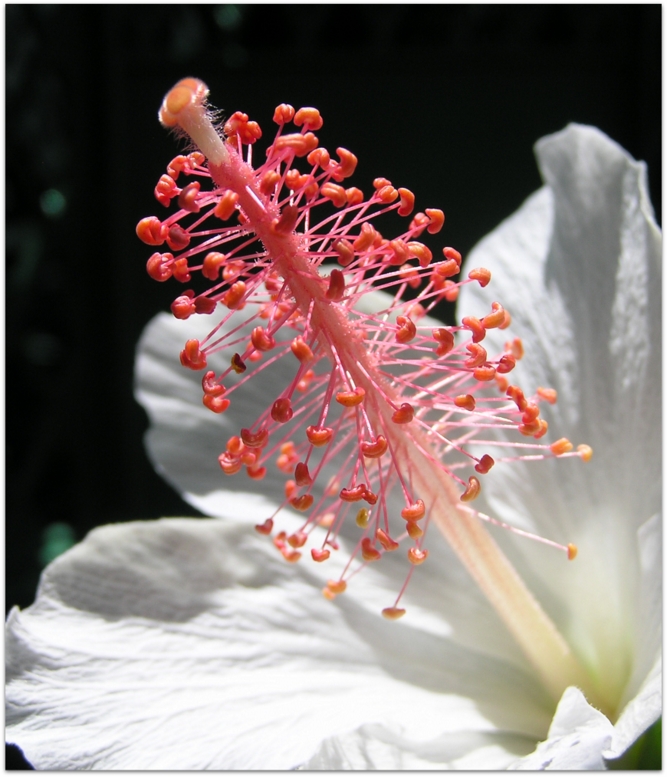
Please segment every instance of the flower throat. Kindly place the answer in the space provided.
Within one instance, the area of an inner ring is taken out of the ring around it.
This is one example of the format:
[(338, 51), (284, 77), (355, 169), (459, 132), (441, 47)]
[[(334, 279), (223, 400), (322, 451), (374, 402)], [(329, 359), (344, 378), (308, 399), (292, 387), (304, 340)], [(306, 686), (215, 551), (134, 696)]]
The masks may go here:
[[(437, 259), (420, 237), (441, 232), (445, 214), (436, 208), (414, 213), (415, 195), (383, 178), (375, 178), (370, 195), (342, 183), (353, 175), (358, 159), (343, 147), (330, 154), (315, 136), (324, 123), (317, 109), (278, 105), (272, 119), (279, 127), (262, 163), (252, 168), (253, 145), (263, 136), (258, 124), (236, 111), (219, 131), (206, 102), (208, 88), (198, 79), (186, 78), (167, 94), (158, 115), (162, 124), (188, 136), (199, 150), (174, 158), (154, 189), (156, 198), (164, 207), (178, 206), (168, 218), (146, 217), (137, 226), (138, 237), (150, 246), (168, 245), (169, 252), (156, 252), (148, 259), (147, 271), (154, 280), (189, 284), (196, 273), (207, 282), (202, 292), (187, 288), (171, 304), (174, 317), (222, 313), (205, 340), (187, 340), (180, 356), (183, 367), (202, 372), (203, 403), (212, 413), (224, 413), (250, 380), (265, 380), (270, 400), (226, 445), (218, 460), (223, 474), (262, 479), (272, 466), (285, 475), (283, 504), (255, 530), (269, 536), (287, 562), (299, 562), (305, 549), (316, 563), (325, 563), (338, 548), (337, 536), (350, 523), (357, 542), (341, 574), (330, 580), (322, 592), (329, 600), (344, 592), (353, 576), (367, 564), (380, 562), (385, 553), (404, 553), (406, 579), (394, 602), (381, 611), (386, 618), (397, 619), (406, 613), (399, 603), (415, 567), (427, 561), (426, 528), (434, 522), (492, 604), (556, 699), (569, 684), (586, 688), (586, 679), (568, 646), (486, 530), (483, 522), (499, 523), (470, 506), (481, 489), (484, 475), (497, 463), (522, 459), (577, 456), (588, 461), (592, 449), (561, 439), (550, 445), (540, 442), (548, 427), (540, 415), (540, 402), (556, 402), (555, 391), (541, 387), (529, 398), (509, 377), (523, 350), (520, 339), (508, 341), (502, 354), (489, 354), (483, 344), (487, 330), (510, 326), (510, 314), (494, 300), (484, 318), (464, 317), (458, 326), (441, 326), (427, 315), (440, 300), (454, 301), (463, 283), (489, 284), (490, 271), (478, 267), (462, 277), (460, 252), (445, 246)], [(377, 218), (392, 211), (409, 221), (403, 233), (389, 240), (379, 232)], [(284, 385), (273, 385), (270, 368), (280, 359), (292, 363), (292, 379)], [(280, 511), (287, 507), (304, 514), (299, 530), (280, 531)], [(208, 368), (208, 357), (224, 350), (228, 366), (220, 374)], [(574, 559), (576, 547), (534, 537)], [(517, 432), (515, 441), (493, 440), (496, 430)]]

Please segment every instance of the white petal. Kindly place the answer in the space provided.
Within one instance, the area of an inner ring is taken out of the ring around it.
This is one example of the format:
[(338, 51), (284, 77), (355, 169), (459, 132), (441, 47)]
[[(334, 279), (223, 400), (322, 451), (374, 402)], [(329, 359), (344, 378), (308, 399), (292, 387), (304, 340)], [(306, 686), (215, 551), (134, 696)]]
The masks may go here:
[(24, 612), (13, 611), (8, 622), (7, 653), (8, 740), (17, 743), (39, 769), (285, 769), (308, 761), (326, 739), (343, 735), (370, 723), (380, 727), (419, 758), (446, 757), (449, 751), (438, 743), (443, 736), (457, 731), (473, 750), (491, 746), (498, 761), (524, 754), (548, 728), (549, 706), (529, 674), (419, 629), (419, 622), (388, 623), (347, 594), (330, 603), (315, 595), (320, 582), (307, 567), (285, 565), (268, 547), (265, 540), (237, 522), (173, 519), (149, 523), (122, 524), (95, 529), (84, 542), (59, 558), (46, 570), (36, 604)]

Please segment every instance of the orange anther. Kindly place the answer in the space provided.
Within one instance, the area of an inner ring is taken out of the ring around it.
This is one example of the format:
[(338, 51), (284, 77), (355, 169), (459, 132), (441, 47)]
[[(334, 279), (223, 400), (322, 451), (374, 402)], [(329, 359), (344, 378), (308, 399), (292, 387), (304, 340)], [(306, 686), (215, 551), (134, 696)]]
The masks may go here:
[(344, 188), (338, 184), (327, 182), (320, 187), (320, 194), (326, 199), (330, 200), (334, 205), (336, 207), (340, 208), (346, 204), (347, 198)]
[(495, 379), (496, 373), (496, 369), (491, 365), (485, 365), (477, 368), (473, 371), (473, 375), (474, 379), (480, 382), (487, 382)]
[(380, 543), (385, 551), (391, 552), (399, 548), (399, 543), (394, 540), (385, 532), (381, 529), (377, 529), (376, 534), (376, 538)]
[(310, 107), (304, 107), (299, 109), (293, 117), (293, 121), (296, 126), (303, 126), (307, 130), (319, 130), (323, 125), (323, 120), (318, 109)]
[(372, 246), (378, 234), (377, 230), (368, 222), (362, 223), (360, 234), (354, 241), (352, 245), (355, 251), (365, 251)]
[(368, 525), (369, 521), (370, 514), (368, 508), (361, 508), (358, 512), (355, 518), (356, 523), (360, 528), (364, 528)]
[(281, 397), (274, 401), (271, 411), (271, 416), (276, 422), (285, 423), (292, 419), (293, 412), (290, 399), (287, 397)]
[(396, 200), (399, 196), (398, 192), (393, 186), (389, 185), (381, 188), (376, 192), (376, 198), (385, 204), (391, 203)]
[(428, 550), (422, 550), (416, 547), (414, 547), (409, 549), (407, 553), (408, 559), (413, 565), (420, 565), (425, 561), (428, 556)]
[(271, 229), (274, 234), (288, 234), (294, 231), (298, 218), (299, 213), (297, 205), (287, 205), (283, 207), (280, 217), (272, 222)]
[(136, 230), (137, 235), (145, 244), (155, 246), (162, 245), (165, 241), (167, 230), (155, 216), (142, 219), (137, 225)]
[(189, 270), (190, 269), (187, 262), (187, 258), (181, 257), (173, 262), (172, 267), (173, 277), (180, 282), (185, 283), (191, 281), (191, 276)]
[(503, 322), (499, 325), (499, 328), (503, 330), (508, 328), (511, 324), (512, 320), (512, 318), (510, 314), (507, 310), (504, 310), (504, 318)]
[(567, 546), (567, 550), (568, 560), (574, 560), (578, 553), (578, 549), (575, 544), (569, 543)]
[(400, 267), (399, 272), (400, 278), (407, 283), (412, 288), (418, 288), (421, 284), (421, 279), (417, 268), (409, 264), (405, 264)]
[(427, 227), (430, 223), (429, 217), (425, 213), (419, 212), (411, 219), (410, 228), (410, 232), (416, 237), (422, 234)]
[(290, 500), (295, 496), (298, 489), (296, 484), (294, 480), (290, 479), (285, 482), (284, 487), (285, 499)]
[(400, 197), (400, 205), (397, 211), (399, 215), (404, 216), (410, 215), (414, 208), (415, 196), (411, 191), (405, 188), (399, 188), (398, 193)]
[(311, 556), (315, 562), (322, 562), (326, 560), (330, 557), (330, 551), (327, 549), (311, 549)]
[(407, 521), (412, 521), (414, 522), (420, 520), (425, 514), (425, 505), (423, 500), (419, 499), (402, 509), (401, 513), (401, 517)]
[(452, 332), (445, 328), (440, 328), (432, 330), (433, 338), (440, 344), (436, 349), (436, 353), (439, 357), (445, 355), (451, 351), (454, 346), (454, 336)]
[(451, 259), (446, 261), (437, 263), (434, 267), (431, 276), (431, 280), (437, 290), (447, 287), (443, 279), (452, 277), (458, 274), (460, 270), (460, 267), (455, 260)]
[(454, 260), (460, 268), (462, 261), (462, 256), (459, 251), (451, 247), (445, 247), (441, 250), (443, 254), (447, 260)]
[(488, 473), (490, 469), (494, 466), (495, 462), (493, 458), (489, 454), (484, 454), (474, 468), (478, 473), (483, 474)]
[(275, 341), (272, 335), (263, 328), (261, 327), (255, 327), (251, 334), (251, 342), (255, 349), (262, 352), (269, 351), (275, 347)]
[(180, 354), (180, 361), (183, 366), (196, 371), (199, 370), (204, 369), (207, 365), (206, 357), (199, 347), (199, 341), (195, 339), (191, 339), (186, 342), (185, 347)]
[(361, 483), (351, 488), (343, 488), (340, 492), (339, 497), (342, 501), (351, 502), (359, 501), (363, 499), (368, 489), (365, 484)]
[(536, 392), (539, 397), (544, 400), (553, 405), (557, 402), (557, 392), (555, 389), (549, 388), (538, 387)]
[(273, 120), (276, 123), (280, 125), (291, 122), (295, 114), (295, 109), (291, 105), (283, 103), (277, 106), (274, 111)]
[(582, 460), (586, 462), (590, 461), (593, 455), (593, 449), (589, 445), (585, 444), (581, 444), (577, 446), (577, 451)]
[(332, 248), (338, 255), (338, 261), (341, 266), (346, 267), (354, 260), (354, 249), (351, 243), (345, 239), (339, 239), (332, 244)]
[(518, 426), (518, 430), (522, 435), (527, 436), (533, 436), (538, 433), (541, 429), (541, 424), (540, 419), (538, 419), (526, 424), (522, 424)]
[(307, 162), (315, 167), (319, 166), (321, 169), (326, 170), (330, 164), (330, 156), (328, 151), (324, 147), (320, 147), (308, 153)]
[(305, 511), (311, 507), (315, 498), (310, 494), (305, 494), (298, 497), (292, 498), (289, 503), (297, 510), (301, 511)]
[(276, 140), (271, 148), (275, 152), (279, 152), (285, 150), (292, 150), (298, 158), (305, 156), (317, 147), (319, 142), (316, 136), (310, 132), (303, 134), (288, 134), (280, 136)]
[(571, 442), (566, 438), (561, 438), (549, 446), (552, 453), (557, 456), (562, 455), (569, 452), (573, 450), (573, 446)]
[(313, 359), (313, 353), (309, 346), (305, 343), (301, 337), (297, 336), (292, 342), (290, 347), (291, 347), (292, 352), (299, 361), (303, 364)]
[(482, 319), (482, 324), (486, 330), (487, 329), (497, 328), (504, 324), (505, 318), (505, 312), (502, 306), (497, 302), (493, 302), (491, 307), (492, 307), (493, 312)]
[(496, 371), (499, 373), (504, 374), (508, 373), (512, 371), (516, 365), (516, 361), (514, 356), (510, 354), (504, 354), (499, 360), (496, 366)]
[(295, 474), (295, 481), (298, 486), (308, 486), (312, 484), (312, 479), (309, 472), (307, 464), (303, 462), (296, 463)]
[(339, 301), (343, 298), (345, 291), (345, 278), (342, 271), (333, 268), (329, 276), (328, 286), (326, 294), (326, 298), (332, 301)]
[(528, 403), (523, 411), (522, 420), (523, 424), (529, 424), (533, 422), (539, 415), (539, 406), (533, 403)]
[(395, 337), (396, 341), (400, 343), (406, 343), (413, 339), (416, 335), (416, 326), (410, 318), (406, 316), (399, 315), (396, 320), (398, 327)]
[(209, 280), (215, 281), (219, 278), (220, 268), (224, 265), (226, 258), (224, 254), (217, 252), (210, 252), (205, 256), (202, 266), (202, 275)]
[(273, 193), (277, 184), (279, 183), (281, 176), (274, 170), (269, 170), (260, 177), (259, 188), (262, 193), (268, 196)]
[(332, 170), (332, 177), (337, 181), (341, 181), (351, 176), (356, 168), (358, 161), (356, 156), (345, 148), (338, 147), (336, 152), (340, 161)]
[(288, 189), (295, 191), (304, 187), (311, 178), (307, 175), (303, 174), (297, 169), (290, 169), (285, 176), (285, 181)]
[(365, 390), (361, 387), (357, 387), (350, 391), (341, 391), (336, 393), (335, 397), (337, 402), (345, 407), (351, 407), (359, 405), (363, 402), (365, 395)]
[(408, 521), (406, 524), (406, 530), (409, 536), (413, 539), (417, 539), (422, 536), (423, 536), (424, 532), (421, 528), (416, 521)]
[(414, 408), (408, 403), (402, 403), (397, 411), (395, 411), (392, 416), (392, 422), (399, 424), (403, 424), (411, 422), (414, 417)]
[(224, 281), (231, 284), (245, 271), (246, 267), (244, 260), (227, 260), (223, 266), (222, 277)]
[(171, 200), (176, 194), (177, 187), (173, 178), (169, 174), (161, 176), (154, 190), (154, 195), (161, 204), (167, 208), (170, 204)]
[(246, 284), (242, 281), (236, 281), (224, 294), (221, 300), (223, 304), (231, 310), (240, 309), (244, 297), (246, 292)]
[(229, 219), (234, 214), (238, 200), (238, 194), (228, 189), (221, 197), (213, 212), (216, 217), (224, 221)]
[(470, 353), (470, 357), (464, 360), (463, 365), (467, 368), (476, 368), (481, 366), (487, 361), (487, 353), (485, 348), (478, 343), (473, 341), (474, 342), (466, 344), (466, 350)]
[(379, 177), (373, 180), (373, 186), (377, 192), (385, 186), (391, 186), (391, 181), (383, 177)]
[(273, 528), (274, 523), (272, 519), (268, 518), (265, 522), (254, 527), (257, 532), (264, 535), (269, 535)]
[(298, 548), (303, 547), (307, 540), (308, 536), (305, 532), (299, 531), (287, 537), (287, 541), (290, 546), (294, 548)]
[(310, 385), (315, 375), (314, 370), (310, 369), (305, 372), (305, 373), (299, 382), (297, 383), (296, 388), (299, 392), (305, 392)]
[(475, 476), (470, 476), (468, 480), (468, 485), (460, 497), (461, 502), (468, 502), (477, 498), (481, 491), (481, 486), (479, 481)]
[(341, 580), (336, 581), (328, 580), (327, 583), (327, 588), (333, 593), (337, 595), (345, 592), (347, 585), (345, 581)]
[(205, 394), (213, 396), (220, 396), (226, 391), (223, 385), (217, 382), (215, 373), (213, 370), (206, 372), (202, 379), (202, 388)]
[(259, 467), (253, 466), (251, 465), (246, 467), (246, 474), (251, 478), (256, 480), (260, 480), (264, 478), (266, 474), (267, 470), (265, 466)]
[(173, 261), (173, 255), (170, 253), (154, 253), (149, 259), (146, 266), (147, 271), (151, 278), (159, 282), (163, 282), (169, 279), (172, 275), (172, 270), (170, 265)]
[(267, 428), (261, 428), (255, 432), (253, 432), (249, 429), (245, 428), (241, 430), (241, 438), (244, 444), (249, 448), (262, 448), (268, 443), (269, 435)]
[(469, 394), (464, 395), (460, 395), (456, 396), (454, 400), (454, 404), (458, 407), (469, 411), (473, 411), (476, 407), (476, 403), (474, 397)]
[(410, 254), (407, 243), (401, 239), (396, 239), (389, 242), (388, 247), (390, 251), (388, 258), (391, 265), (400, 265), (408, 261)]
[(419, 260), (420, 267), (425, 268), (429, 265), (432, 260), (432, 253), (427, 246), (417, 241), (411, 241), (407, 243), (409, 251), (410, 258), (415, 258)]
[(226, 451), (221, 454), (218, 458), (218, 461), (221, 468), (226, 475), (232, 475), (239, 472), (243, 465), (242, 461)]
[(528, 403), (525, 397), (523, 390), (517, 386), (511, 384), (506, 391), (507, 396), (511, 398), (516, 404), (519, 410), (522, 412), (526, 409)]
[(225, 412), (230, 405), (230, 400), (223, 397), (205, 394), (202, 400), (204, 405), (213, 412), (219, 414)]
[(500, 393), (505, 393), (509, 387), (509, 383), (507, 379), (503, 376), (496, 373), (495, 379), (498, 389)]
[(301, 558), (302, 554), (298, 551), (294, 550), (288, 552), (286, 549), (281, 551), (284, 558), (290, 563), (296, 563)]
[(306, 430), (306, 435), (310, 443), (315, 447), (320, 447), (326, 445), (331, 439), (333, 435), (333, 430), (327, 427), (321, 428), (313, 426), (309, 426)]
[(382, 435), (378, 435), (376, 439), (372, 442), (364, 441), (360, 443), (360, 448), (363, 455), (368, 458), (379, 458), (387, 451), (388, 445), (386, 438)]
[(491, 272), (485, 268), (479, 267), (481, 268), (476, 268), (469, 272), (468, 277), (469, 279), (478, 281), (481, 287), (485, 287), (490, 282), (491, 278)]
[(426, 230), (431, 234), (437, 234), (442, 228), (445, 221), (445, 215), (443, 211), (439, 209), (425, 209), (425, 214), (430, 220)]
[(406, 610), (401, 608), (395, 607), (387, 607), (381, 611), (383, 616), (387, 619), (392, 620), (396, 620), (402, 617), (406, 612)]
[(237, 374), (241, 374), (245, 372), (247, 368), (246, 364), (238, 353), (234, 353), (230, 361), (230, 366)]
[(359, 204), (365, 200), (364, 195), (362, 191), (356, 187), (351, 187), (345, 190), (348, 205), (351, 206)]
[(533, 435), (534, 439), (539, 439), (545, 435), (548, 430), (548, 422), (543, 419), (539, 419), (539, 428)]
[(484, 339), (486, 335), (486, 330), (480, 320), (472, 316), (467, 317), (462, 317), (462, 326), (472, 332), (472, 342), (477, 343)]
[(361, 554), (364, 560), (368, 562), (379, 560), (381, 557), (381, 552), (372, 546), (371, 538), (365, 537), (361, 542)]

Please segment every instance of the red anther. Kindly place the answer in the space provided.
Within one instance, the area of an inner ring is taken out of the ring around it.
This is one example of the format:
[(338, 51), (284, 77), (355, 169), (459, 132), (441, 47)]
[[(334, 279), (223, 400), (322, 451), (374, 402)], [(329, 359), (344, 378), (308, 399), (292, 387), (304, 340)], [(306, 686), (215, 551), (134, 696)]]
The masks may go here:
[(473, 343), (466, 344), (466, 350), (471, 354), (470, 357), (464, 360), (463, 365), (467, 368), (476, 368), (481, 366), (487, 361), (487, 352), (485, 348), (474, 341)]
[(376, 439), (372, 442), (364, 441), (361, 442), (360, 447), (362, 454), (368, 458), (379, 458), (387, 451), (388, 445), (386, 438), (382, 435), (378, 435)]
[(319, 147), (307, 155), (307, 162), (315, 167), (319, 167), (325, 171), (329, 166), (331, 161), (329, 152), (324, 147)]
[(246, 284), (242, 281), (238, 281), (233, 284), (223, 296), (221, 300), (225, 306), (232, 310), (239, 309), (246, 292)]
[(298, 531), (287, 537), (287, 541), (291, 547), (296, 548), (304, 547), (302, 546), (307, 542), (308, 536), (304, 531)]
[(353, 242), (353, 249), (360, 252), (365, 251), (373, 245), (379, 233), (377, 231), (369, 222), (362, 223), (360, 234)]
[(479, 481), (475, 476), (470, 476), (468, 480), (468, 484), (465, 490), (460, 497), (460, 501), (465, 502), (471, 501), (478, 497), (481, 490), (481, 486)]
[(507, 396), (513, 400), (516, 404), (519, 411), (524, 412), (528, 404), (522, 389), (514, 385), (510, 385), (506, 391)]
[(232, 475), (238, 473), (241, 469), (243, 465), (242, 461), (226, 451), (221, 454), (218, 458), (218, 461), (221, 468), (226, 475)]
[(326, 298), (332, 301), (338, 301), (343, 298), (345, 291), (345, 278), (342, 272), (337, 269), (333, 269), (329, 276), (328, 288), (326, 294)]
[(362, 483), (349, 489), (345, 488), (341, 489), (339, 497), (342, 501), (353, 502), (363, 500), (368, 490), (365, 484)]
[(493, 312), (482, 319), (483, 326), (487, 329), (497, 328), (502, 326), (505, 321), (505, 311), (499, 302), (493, 302), (491, 307), (492, 307)]
[(286, 123), (291, 122), (295, 114), (295, 109), (291, 105), (283, 103), (277, 106), (274, 111), (273, 120), (276, 124), (282, 125)]
[(463, 317), (461, 322), (464, 327), (472, 332), (472, 342), (477, 343), (484, 339), (486, 335), (486, 330), (480, 320), (472, 316)]
[(304, 107), (299, 109), (293, 117), (293, 121), (295, 125), (300, 127), (302, 126), (307, 130), (319, 130), (323, 125), (323, 120), (318, 109), (310, 107)]
[(345, 239), (338, 239), (332, 244), (332, 248), (338, 256), (338, 261), (341, 266), (346, 267), (354, 260), (354, 249), (351, 243)]
[(372, 542), (369, 537), (365, 537), (361, 542), (361, 554), (364, 560), (368, 562), (379, 560), (381, 557), (381, 553), (377, 549), (372, 546)]
[(435, 351), (438, 356), (443, 356), (450, 352), (454, 346), (454, 336), (452, 332), (444, 328), (435, 329), (431, 331), (434, 338), (439, 344)]
[(351, 391), (345, 391), (337, 392), (335, 396), (337, 402), (345, 407), (353, 407), (362, 403), (365, 397), (365, 391), (362, 387), (357, 387)]
[(298, 391), (303, 392), (307, 391), (315, 375), (314, 371), (311, 369), (306, 371), (301, 380), (297, 383), (296, 387)]
[(557, 401), (557, 390), (550, 388), (538, 387), (536, 392), (538, 396), (542, 399), (546, 401), (550, 404), (555, 404)]
[(307, 464), (303, 462), (298, 462), (295, 469), (295, 481), (298, 486), (308, 486), (312, 484), (312, 479), (309, 472)]
[(315, 562), (322, 562), (328, 559), (330, 555), (330, 551), (327, 549), (311, 549), (311, 556)]
[(193, 290), (188, 290), (182, 295), (176, 298), (172, 303), (170, 307), (173, 315), (178, 319), (185, 320), (195, 313), (194, 294)]
[(390, 253), (388, 258), (391, 265), (401, 265), (408, 261), (410, 257), (410, 252), (407, 243), (401, 239), (396, 239), (389, 242)]
[(303, 174), (297, 169), (295, 168), (288, 171), (285, 176), (285, 182), (288, 189), (295, 191), (304, 187), (311, 178), (307, 175)]
[(218, 303), (213, 299), (205, 296), (199, 296), (194, 299), (195, 309), (196, 314), (209, 314), (213, 313)]
[(486, 382), (490, 381), (494, 379), (496, 375), (496, 370), (494, 366), (490, 365), (485, 365), (476, 368), (473, 372), (474, 379), (480, 382)]
[(353, 206), (360, 203), (364, 201), (365, 197), (362, 191), (356, 187), (351, 187), (345, 190), (346, 194), (347, 202), (349, 206)]
[(400, 343), (406, 343), (413, 339), (416, 335), (416, 326), (412, 320), (409, 317), (400, 315), (396, 319), (398, 327), (395, 337), (396, 341)]
[(137, 224), (136, 233), (140, 240), (146, 244), (154, 246), (162, 245), (165, 241), (167, 230), (156, 217), (152, 216), (143, 219)]
[(196, 201), (200, 190), (200, 183), (196, 181), (192, 182), (182, 189), (177, 201), (180, 208), (192, 213), (196, 213), (200, 211), (200, 208)]
[(377, 503), (379, 497), (373, 492), (370, 489), (366, 488), (363, 498), (368, 504), (372, 506)]
[(281, 552), (286, 561), (290, 563), (295, 563), (301, 558), (302, 554), (298, 551), (294, 550), (292, 551), (282, 550)]
[(285, 150), (293, 151), (297, 157), (301, 157), (305, 156), (317, 147), (319, 142), (316, 136), (310, 132), (303, 134), (296, 133), (283, 135), (276, 139), (271, 149), (275, 152), (279, 152)]
[(183, 366), (196, 371), (205, 368), (207, 365), (206, 357), (201, 351), (199, 347), (199, 341), (196, 339), (191, 339), (186, 342), (185, 347), (180, 354), (180, 361)]
[(403, 424), (411, 422), (414, 417), (414, 408), (408, 403), (402, 403), (397, 411), (395, 411), (392, 416), (392, 422), (399, 424)]
[(292, 352), (299, 361), (303, 364), (313, 360), (313, 353), (309, 346), (305, 343), (301, 337), (297, 336), (292, 342), (290, 347), (291, 347)]
[(573, 450), (573, 446), (571, 442), (566, 438), (561, 438), (549, 446), (552, 453), (557, 456), (562, 455), (569, 452)]
[(224, 254), (217, 252), (210, 252), (205, 256), (202, 266), (202, 275), (209, 280), (215, 281), (219, 278), (220, 268), (224, 265), (226, 258)]
[(376, 194), (376, 198), (385, 204), (393, 202), (400, 196), (398, 192), (393, 186), (389, 185), (383, 187), (378, 190)]
[(298, 489), (297, 488), (295, 481), (290, 479), (286, 481), (284, 486), (285, 498), (288, 500), (295, 496)]
[(593, 449), (589, 445), (583, 444), (577, 445), (577, 451), (581, 459), (586, 462), (590, 461), (593, 455)]
[(337, 595), (345, 592), (347, 585), (345, 581), (341, 580), (336, 581), (328, 580), (327, 583), (327, 587), (332, 593)]
[(398, 193), (400, 197), (400, 205), (397, 211), (400, 216), (407, 216), (411, 214), (414, 208), (415, 196), (411, 191), (405, 188), (399, 188)]
[(358, 161), (357, 157), (347, 149), (339, 147), (336, 152), (340, 161), (332, 170), (332, 177), (339, 182), (351, 176), (355, 171)]
[(154, 194), (156, 198), (163, 206), (168, 207), (170, 204), (171, 200), (176, 194), (177, 187), (173, 178), (169, 175), (162, 175), (159, 180), (154, 190)]
[(306, 430), (306, 435), (310, 443), (315, 447), (320, 447), (326, 445), (331, 439), (333, 435), (333, 429), (326, 427), (320, 428), (322, 427), (309, 426)]
[(262, 448), (266, 446), (269, 438), (269, 434), (267, 428), (261, 428), (255, 432), (253, 432), (249, 429), (245, 428), (241, 430), (241, 438), (246, 447), (255, 449), (256, 448)]
[(281, 177), (275, 170), (269, 170), (262, 175), (260, 179), (259, 186), (260, 191), (267, 196), (272, 194)]
[(431, 234), (437, 234), (442, 228), (445, 221), (445, 215), (443, 211), (439, 209), (425, 209), (425, 214), (429, 219), (429, 223), (426, 230)]
[(265, 522), (254, 527), (257, 532), (264, 535), (270, 535), (273, 528), (273, 520), (269, 517)]
[(218, 203), (213, 211), (213, 215), (221, 220), (226, 221), (234, 214), (238, 200), (238, 194), (228, 189), (221, 197)]
[(202, 388), (205, 394), (212, 396), (219, 396), (225, 393), (225, 387), (217, 381), (215, 372), (211, 370), (206, 372), (202, 379)]
[(414, 503), (409, 505), (402, 509), (401, 513), (401, 517), (407, 521), (415, 522), (421, 519), (425, 514), (425, 505), (422, 499), (418, 499)]
[(460, 268), (462, 261), (462, 256), (459, 251), (454, 248), (447, 246), (442, 249), (443, 254), (447, 260), (454, 260)]
[(280, 217), (272, 222), (271, 228), (273, 233), (278, 234), (288, 234), (294, 231), (298, 219), (299, 211), (297, 206), (288, 204), (283, 207)]
[(238, 436), (231, 436), (227, 442), (226, 450), (232, 455), (237, 458), (246, 449), (240, 437)]
[(293, 416), (293, 412), (290, 399), (286, 397), (279, 398), (273, 403), (271, 411), (271, 416), (276, 422), (285, 423), (289, 421)]
[(513, 355), (509, 354), (504, 354), (499, 360), (496, 369), (497, 373), (505, 374), (510, 372), (514, 369), (516, 365), (516, 361)]
[(320, 187), (320, 193), (324, 198), (329, 200), (333, 203), (335, 207), (339, 208), (345, 205), (347, 200), (346, 194), (343, 187), (335, 183), (327, 182)]
[(173, 277), (180, 282), (183, 283), (189, 282), (191, 278), (187, 261), (187, 258), (181, 257), (173, 262), (172, 267)]
[(275, 347), (275, 338), (262, 327), (255, 327), (251, 334), (251, 342), (255, 349), (262, 352), (267, 352)]
[(166, 241), (170, 248), (175, 251), (179, 251), (187, 247), (190, 242), (190, 236), (179, 224), (174, 224), (169, 229), (166, 236)]
[(169, 265), (173, 262), (173, 255), (169, 253), (154, 253), (149, 259), (146, 266), (147, 271), (151, 278), (159, 282), (163, 282), (169, 279), (172, 275), (172, 270)]
[(409, 250), (410, 258), (415, 258), (419, 260), (420, 267), (425, 268), (429, 265), (432, 260), (432, 253), (428, 247), (420, 242), (412, 241), (407, 243), (407, 246)]
[(495, 464), (495, 460), (488, 454), (484, 454), (474, 468), (478, 473), (482, 474), (486, 474)]
[(529, 423), (522, 424), (518, 426), (518, 430), (522, 435), (527, 436), (533, 436), (541, 431), (541, 423), (539, 418)]
[(469, 272), (468, 277), (469, 279), (478, 281), (478, 282), (481, 287), (485, 287), (490, 282), (491, 278), (491, 273), (487, 268), (479, 267), (481, 268), (476, 268)]
[(381, 529), (377, 529), (376, 534), (376, 538), (380, 543), (385, 551), (393, 551), (399, 548), (399, 543), (394, 540), (385, 532)]
[(273, 542), (274, 546), (280, 550), (284, 550), (285, 548), (287, 535), (285, 531), (281, 531), (273, 538)]
[(471, 411), (475, 410), (476, 404), (474, 397), (469, 394), (464, 395), (460, 395), (456, 396), (454, 400), (454, 404), (458, 407), (466, 410)]
[(416, 547), (414, 547), (409, 549), (407, 555), (408, 559), (413, 565), (417, 565), (421, 564), (425, 561), (428, 556), (428, 550), (422, 550)]
[(405, 609), (396, 607), (388, 607), (381, 610), (382, 615), (387, 619), (391, 620), (395, 620), (399, 619), (405, 615), (406, 611)]
[(263, 479), (266, 475), (267, 471), (266, 467), (247, 466), (246, 470), (246, 474), (252, 479), (259, 480)]
[(409, 536), (413, 539), (417, 539), (423, 536), (424, 532), (416, 521), (408, 521), (406, 524), (406, 530)]
[(246, 364), (238, 353), (234, 353), (230, 361), (230, 366), (237, 374), (241, 374), (245, 372), (247, 368)]
[(205, 394), (202, 399), (204, 405), (213, 412), (219, 414), (225, 412), (230, 405), (230, 400), (219, 396), (214, 396), (209, 394)]
[(245, 447), (241, 455), (241, 459), (242, 463), (248, 467), (253, 467), (257, 462), (258, 458), (258, 454), (261, 453), (261, 450), (252, 450)]

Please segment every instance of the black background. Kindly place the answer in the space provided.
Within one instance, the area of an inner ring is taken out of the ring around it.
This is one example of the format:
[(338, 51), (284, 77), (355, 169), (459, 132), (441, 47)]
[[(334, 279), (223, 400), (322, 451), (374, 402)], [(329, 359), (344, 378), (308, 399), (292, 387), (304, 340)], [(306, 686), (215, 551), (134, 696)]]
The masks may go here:
[[(541, 184), (531, 149), (536, 140), (573, 122), (595, 124), (649, 166), (651, 195), (660, 221), (661, 165), (661, 7), (657, 5), (533, 6), (380, 5), (120, 6), (15, 5), (6, 7), (6, 393), (7, 605), (32, 603), (40, 571), (39, 552), (46, 527), (55, 522), (69, 523), (78, 539), (100, 523), (195, 513), (152, 471), (141, 445), (147, 418), (132, 396), (133, 351), (144, 324), (173, 300), (175, 290), (149, 280), (144, 268), (152, 249), (138, 242), (133, 229), (141, 216), (163, 214), (151, 191), (179, 146), (157, 123), (156, 112), (165, 91), (183, 76), (200, 76), (211, 88), (211, 102), (228, 113), (243, 109), (271, 135), (273, 107), (281, 102), (319, 107), (326, 123), (319, 135), (325, 147), (346, 146), (360, 158), (353, 184), (365, 189), (380, 174), (416, 192), (418, 207), (440, 207), (447, 213), (444, 241), (465, 253)], [(45, 192), (53, 188), (64, 195), (66, 208), (59, 217), (44, 213)]]

